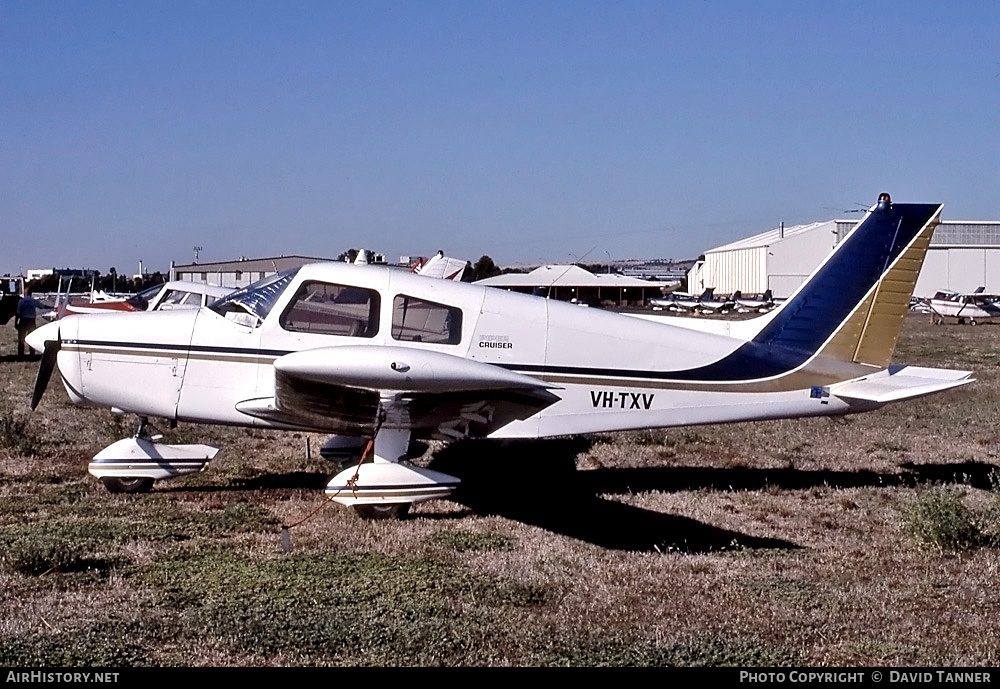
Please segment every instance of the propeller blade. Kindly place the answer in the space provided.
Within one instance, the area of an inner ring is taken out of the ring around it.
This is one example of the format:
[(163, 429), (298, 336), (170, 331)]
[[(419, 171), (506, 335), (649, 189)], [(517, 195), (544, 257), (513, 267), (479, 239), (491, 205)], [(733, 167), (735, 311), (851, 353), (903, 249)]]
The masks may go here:
[(56, 366), (58, 352), (61, 348), (61, 337), (56, 340), (46, 340), (44, 344), (44, 348), (37, 373), (30, 404), (31, 410), (35, 410), (41, 399), (51, 377), (52, 373)]

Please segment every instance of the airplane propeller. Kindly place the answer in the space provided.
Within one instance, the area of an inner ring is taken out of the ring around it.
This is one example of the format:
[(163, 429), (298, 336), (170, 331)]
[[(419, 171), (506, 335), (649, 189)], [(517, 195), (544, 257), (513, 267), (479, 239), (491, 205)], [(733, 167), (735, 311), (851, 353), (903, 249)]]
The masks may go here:
[(56, 340), (45, 340), (44, 347), (32, 394), (30, 406), (31, 410), (35, 410), (41, 399), (48, 384), (57, 361), (57, 355), (62, 346), (61, 336), (61, 332), (59, 332)]

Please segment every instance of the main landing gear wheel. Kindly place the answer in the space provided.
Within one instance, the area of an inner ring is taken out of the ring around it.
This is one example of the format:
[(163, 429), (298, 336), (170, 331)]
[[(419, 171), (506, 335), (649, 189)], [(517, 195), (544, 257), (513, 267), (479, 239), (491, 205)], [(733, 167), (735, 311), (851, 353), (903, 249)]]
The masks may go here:
[(109, 492), (131, 494), (145, 493), (150, 491), (155, 481), (151, 478), (138, 477), (132, 478), (108, 477), (104, 477), (100, 479)]
[(353, 507), (360, 518), (368, 520), (384, 520), (403, 519), (408, 513), (412, 503), (392, 503), (390, 504), (357, 504)]

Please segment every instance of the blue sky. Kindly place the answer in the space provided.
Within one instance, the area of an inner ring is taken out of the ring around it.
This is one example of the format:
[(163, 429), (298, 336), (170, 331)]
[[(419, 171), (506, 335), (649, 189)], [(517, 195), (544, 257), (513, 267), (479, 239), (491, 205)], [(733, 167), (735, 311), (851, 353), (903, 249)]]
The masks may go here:
[(898, 200), (944, 203), (947, 219), (1000, 219), (1000, 4), (969, 2), (312, 2), (0, 2), (0, 228), (4, 245), (0, 273), (50, 265), (133, 271), (139, 259), (153, 269), (190, 261), (197, 244), (203, 261), (288, 254), (331, 256), (360, 245), (388, 254), (430, 254), (439, 249), (470, 260), (487, 253), (500, 263), (643, 257), (693, 257), (708, 248), (776, 226), (841, 217), (887, 190)]

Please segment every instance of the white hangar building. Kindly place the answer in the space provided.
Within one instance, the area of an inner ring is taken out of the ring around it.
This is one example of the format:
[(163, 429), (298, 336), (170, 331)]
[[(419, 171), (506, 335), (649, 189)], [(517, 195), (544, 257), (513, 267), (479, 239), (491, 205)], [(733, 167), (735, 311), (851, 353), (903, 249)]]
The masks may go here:
[[(771, 289), (776, 298), (788, 297), (811, 273), (832, 249), (857, 224), (856, 220), (832, 220), (810, 224), (778, 228), (707, 251), (688, 272), (688, 291), (696, 293), (713, 286), (718, 294), (730, 294), (738, 289), (745, 294), (759, 294)], [(971, 292), (983, 285), (988, 293), (1000, 293), (1000, 221), (943, 221), (936, 228), (914, 292), (914, 296), (931, 297), (936, 291), (947, 289), (962, 292)]]
[(284, 270), (311, 263), (329, 261), (333, 259), (299, 256), (280, 256), (260, 259), (243, 259), (235, 261), (202, 263), (175, 265), (172, 261), (170, 269), (170, 280), (181, 280), (204, 283), (225, 287), (238, 288), (244, 287), (255, 281)]

